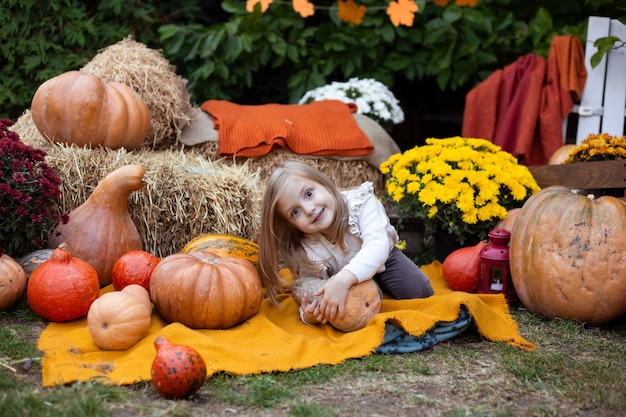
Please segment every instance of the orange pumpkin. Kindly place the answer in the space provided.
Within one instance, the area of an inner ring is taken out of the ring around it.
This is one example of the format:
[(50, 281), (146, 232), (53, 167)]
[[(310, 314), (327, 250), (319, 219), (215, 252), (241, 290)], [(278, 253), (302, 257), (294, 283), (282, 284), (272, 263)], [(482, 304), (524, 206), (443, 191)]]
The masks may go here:
[(509, 256), (512, 280), (520, 300), (529, 311), (552, 319), (556, 317), (579, 320), (590, 326), (600, 326), (626, 313), (626, 226), (626, 206), (619, 199), (607, 196), (596, 198), (576, 194), (566, 187), (552, 186), (543, 189), (527, 200), (516, 219), (511, 238)]
[[(124, 290), (105, 293), (93, 302), (87, 314), (87, 321), (89, 330), (94, 342), (99, 348), (107, 350), (125, 350), (133, 346), (144, 337), (151, 324), (152, 309), (146, 305), (145, 300), (134, 293), (128, 292), (125, 286)], [(137, 285), (143, 291), (147, 294), (147, 290)]]
[[(382, 297), (380, 289), (374, 280), (370, 279), (354, 285), (349, 290), (346, 300), (344, 316), (336, 319), (329, 322), (332, 326), (339, 330), (346, 332), (356, 331), (365, 327), (371, 320), (374, 316), (380, 312), (380, 306)], [(298, 305), (300, 305), (305, 294), (309, 303), (318, 298), (314, 295), (324, 284), (326, 281), (315, 277), (299, 277), (294, 283), (291, 289), (292, 297)]]
[(256, 268), (249, 260), (229, 256), (221, 257), (209, 251), (192, 251), (186, 254), (174, 254), (162, 259), (154, 270), (150, 282), (150, 294), (156, 310), (168, 322), (179, 322), (193, 329), (227, 329), (245, 321), (258, 312), (262, 299), (262, 285)]
[(550, 165), (556, 165), (563, 164), (569, 157), (571, 151), (577, 147), (573, 144), (566, 144), (557, 149), (550, 157), (548, 163)]
[(5, 254), (0, 257), (0, 311), (3, 311), (10, 307), (24, 294), (27, 284), (25, 271), (16, 260)]
[(257, 243), (236, 236), (225, 234), (215, 234), (209, 233), (197, 237), (188, 242), (180, 253), (188, 253), (195, 250), (200, 250), (209, 251), (219, 256), (231, 256), (246, 259), (256, 265), (258, 264), (258, 256), (259, 248)]
[(482, 241), (475, 245), (458, 249), (454, 251), (447, 256), (442, 265), (442, 274), (444, 279), (450, 288), (454, 291), (460, 291), (474, 293), (477, 291), (478, 284), (480, 277), (480, 263), (479, 252), (485, 247), (486, 243)]
[(508, 231), (509, 233), (512, 232), (513, 226), (516, 220), (518, 213), (519, 215), (520, 208), (515, 208), (509, 210), (506, 217), (498, 222), (494, 227), (493, 230), (503, 229)]
[(113, 149), (124, 148), (131, 150), (139, 147), (150, 131), (150, 115), (148, 107), (134, 92), (129, 86), (117, 82), (103, 83), (97, 76), (76, 71), (69, 71), (46, 81), (37, 89), (31, 104), (31, 111), (34, 124), (42, 135), (54, 141), (92, 147), (101, 146)]
[(69, 213), (69, 222), (65, 224), (59, 224), (52, 233), (48, 243), (49, 247), (56, 247), (62, 242), (66, 242), (75, 256), (84, 260), (95, 268), (100, 280), (100, 285), (104, 287), (112, 282), (112, 270), (115, 263), (122, 255), (133, 250), (142, 250), (142, 241), (137, 228), (127, 209), (129, 196), (134, 191), (140, 190), (143, 186), (144, 168), (137, 165), (126, 165), (112, 171), (100, 182), (86, 201), (81, 205)]
[(130, 284), (125, 286), (121, 291), (135, 297), (145, 305), (152, 313), (152, 302), (148, 290), (142, 286), (138, 284)]
[(131, 284), (137, 284), (149, 291), (149, 284), (151, 275), (154, 269), (159, 262), (159, 258), (148, 252), (141, 250), (134, 250), (121, 255), (114, 264), (112, 271), (112, 284), (116, 290), (120, 290)]
[(83, 260), (73, 257), (66, 244), (62, 243), (58, 248), (54, 250), (50, 258), (33, 271), (27, 283), (27, 300), (32, 310), (44, 319), (54, 322), (64, 322), (83, 317), (87, 314), (92, 303), (98, 298), (100, 287), (97, 273), (93, 267)]

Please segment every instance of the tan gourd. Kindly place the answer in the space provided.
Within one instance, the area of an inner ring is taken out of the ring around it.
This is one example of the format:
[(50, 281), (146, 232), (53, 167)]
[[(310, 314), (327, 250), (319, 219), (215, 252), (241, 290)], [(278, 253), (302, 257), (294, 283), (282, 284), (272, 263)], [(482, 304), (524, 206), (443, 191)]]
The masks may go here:
[(69, 213), (69, 222), (65, 224), (59, 224), (50, 236), (49, 247), (55, 247), (65, 241), (72, 250), (73, 255), (87, 262), (97, 271), (101, 287), (111, 283), (111, 273), (116, 260), (124, 254), (133, 250), (142, 250), (142, 242), (138, 231), (127, 209), (128, 198), (132, 192), (142, 188), (145, 171), (143, 167), (136, 165), (127, 165), (119, 168), (110, 173), (101, 181), (87, 200), (80, 206)]
[[(102, 349), (109, 350), (125, 350), (133, 346), (143, 338), (151, 325), (152, 309), (146, 305), (145, 301), (126, 290), (127, 286), (124, 290), (106, 293), (100, 296), (91, 306), (87, 315), (88, 328), (95, 344)], [(147, 293), (141, 286), (140, 289)]]

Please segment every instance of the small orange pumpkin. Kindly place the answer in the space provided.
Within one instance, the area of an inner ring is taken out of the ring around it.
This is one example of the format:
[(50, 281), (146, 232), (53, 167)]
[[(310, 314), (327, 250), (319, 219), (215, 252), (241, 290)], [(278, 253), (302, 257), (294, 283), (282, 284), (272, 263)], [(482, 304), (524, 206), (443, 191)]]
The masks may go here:
[(211, 252), (194, 250), (186, 254), (179, 253), (168, 256), (160, 261), (153, 272), (150, 281), (150, 294), (156, 310), (168, 322), (179, 322), (193, 329), (227, 329), (243, 322), (256, 314), (259, 310), (262, 299), (262, 285), (256, 268), (250, 261), (232, 256), (221, 257)]
[(576, 148), (576, 145), (572, 144), (565, 144), (557, 149), (550, 157), (548, 163), (550, 165), (558, 165), (563, 164), (569, 157), (570, 152)]
[[(371, 320), (374, 316), (380, 312), (381, 296), (381, 291), (375, 281), (371, 279), (354, 285), (350, 288), (346, 299), (344, 316), (336, 319), (329, 322), (332, 326), (339, 330), (346, 332), (356, 331), (365, 327)], [(315, 299), (319, 299), (315, 294), (324, 284), (326, 281), (315, 277), (302, 276), (295, 280), (291, 289), (292, 297), (298, 305), (301, 305), (304, 295), (307, 295), (307, 299), (310, 303)]]
[(54, 141), (92, 147), (100, 146), (114, 149), (125, 148), (131, 150), (138, 148), (150, 131), (150, 115), (148, 107), (134, 92), (129, 86), (116, 82), (104, 83), (97, 76), (76, 71), (69, 71), (46, 81), (37, 89), (31, 104), (31, 112), (34, 124), (42, 135)]
[(115, 261), (111, 274), (112, 284), (116, 290), (121, 290), (131, 284), (137, 284), (149, 291), (149, 285), (151, 274), (158, 263), (160, 259), (151, 253), (141, 250), (134, 250), (124, 254)]
[(27, 284), (25, 272), (18, 262), (8, 255), (5, 254), (0, 257), (0, 311), (3, 311), (10, 307), (24, 294)]
[(66, 244), (62, 243), (53, 252), (50, 258), (33, 271), (27, 283), (27, 300), (32, 310), (44, 319), (54, 322), (64, 322), (83, 317), (87, 314), (92, 303), (98, 298), (100, 289), (98, 275), (94, 268), (86, 262), (72, 256)]
[[(87, 315), (87, 321), (89, 330), (94, 342), (99, 348), (107, 350), (125, 350), (133, 346), (144, 337), (151, 324), (152, 309), (146, 305), (145, 298), (141, 298), (135, 293), (127, 291), (125, 286), (124, 290), (105, 293), (93, 302)], [(133, 285), (145, 292), (148, 298), (147, 291), (140, 286)]]

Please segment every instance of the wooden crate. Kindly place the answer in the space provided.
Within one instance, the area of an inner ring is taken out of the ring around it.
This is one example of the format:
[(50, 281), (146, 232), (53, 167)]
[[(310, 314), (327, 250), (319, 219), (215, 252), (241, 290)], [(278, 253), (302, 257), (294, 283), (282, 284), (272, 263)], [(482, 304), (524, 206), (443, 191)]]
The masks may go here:
[(626, 198), (626, 160), (612, 160), (608, 161), (583, 162), (559, 165), (552, 165), (530, 166), (529, 169), (540, 187), (543, 188), (553, 185), (558, 185), (565, 186), (572, 189), (595, 190), (600, 190), (614, 196), (622, 198)]

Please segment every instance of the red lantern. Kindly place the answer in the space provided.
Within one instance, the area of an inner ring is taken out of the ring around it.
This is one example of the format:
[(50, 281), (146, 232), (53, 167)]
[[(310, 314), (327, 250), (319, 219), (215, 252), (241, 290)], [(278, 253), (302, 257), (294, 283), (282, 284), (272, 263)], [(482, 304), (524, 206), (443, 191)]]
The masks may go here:
[(480, 279), (477, 292), (481, 294), (492, 294), (503, 293), (508, 303), (513, 303), (519, 301), (511, 279), (509, 264), (509, 249), (508, 245), (510, 238), (510, 232), (503, 229), (498, 229), (489, 233), (489, 243), (479, 252), (480, 264)]

